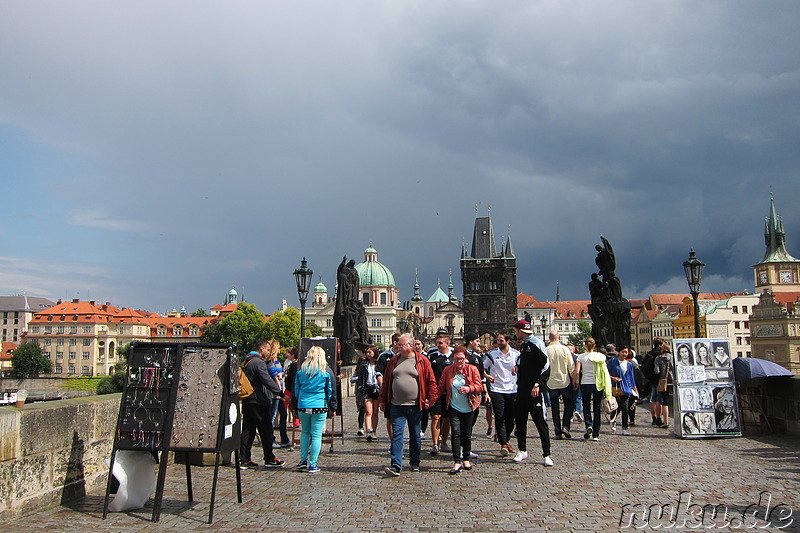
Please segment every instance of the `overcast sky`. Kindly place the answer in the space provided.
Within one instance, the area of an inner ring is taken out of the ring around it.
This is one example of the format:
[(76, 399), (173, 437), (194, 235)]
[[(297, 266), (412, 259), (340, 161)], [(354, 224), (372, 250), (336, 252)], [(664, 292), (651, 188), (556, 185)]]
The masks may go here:
[(800, 258), (800, 31), (800, 2), (578, 1), (206, 2), (186, 2), (3, 2), (0, 6), (0, 153), (3, 203), (0, 212), (0, 293), (110, 301), (116, 305), (164, 312), (184, 306), (191, 311), (220, 303), (231, 285), (267, 314), (278, 308), (282, 298), (298, 306), (293, 273), (303, 256), (332, 292), (336, 267), (344, 254), (360, 262), (370, 241), (396, 278), (402, 301), (412, 297), (415, 267), (426, 300), (453, 268), (457, 295), (462, 295), (459, 262), (462, 243), (470, 246), (477, 202), (481, 216), (490, 210), (499, 246), (510, 230), (518, 266), (518, 291), (552, 301), (558, 279), (563, 299), (586, 299), (600, 233), (614, 245), (625, 297), (688, 291), (681, 264), (692, 246), (706, 266), (703, 292), (753, 290), (752, 266), (764, 253), (763, 231), (771, 187), (787, 233), (789, 251)]

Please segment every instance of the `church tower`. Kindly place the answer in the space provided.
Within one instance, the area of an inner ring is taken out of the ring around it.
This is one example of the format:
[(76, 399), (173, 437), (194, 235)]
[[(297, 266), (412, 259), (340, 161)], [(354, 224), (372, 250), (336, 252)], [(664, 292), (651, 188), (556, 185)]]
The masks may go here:
[(766, 290), (773, 292), (800, 292), (800, 261), (789, 254), (786, 248), (784, 228), (781, 218), (777, 215), (774, 203), (774, 198), (771, 193), (770, 213), (765, 222), (765, 236), (766, 252), (761, 261), (753, 265), (755, 280), (755, 293), (760, 293)]
[(504, 331), (516, 321), (517, 307), (516, 261), (511, 244), (510, 233), (500, 253), (497, 250), (490, 216), (478, 217), (476, 208), (476, 216), (470, 255), (466, 254), (466, 247), (462, 247), (462, 256), (460, 262), (463, 287), (464, 333), (474, 332), (480, 335), (489, 334), (493, 336)]

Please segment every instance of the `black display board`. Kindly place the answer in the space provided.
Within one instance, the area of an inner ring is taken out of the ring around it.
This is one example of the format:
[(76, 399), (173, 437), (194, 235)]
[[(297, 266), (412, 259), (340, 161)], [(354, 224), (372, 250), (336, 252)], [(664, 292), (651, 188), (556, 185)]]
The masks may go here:
[[(211, 524), (221, 454), (233, 451), (235, 456), (237, 491), (241, 503), (241, 483), (238, 454), (241, 431), (241, 424), (238, 401), (238, 364), (230, 344), (190, 344), (134, 342), (131, 346), (111, 458), (103, 518), (107, 516), (113, 466), (117, 450), (140, 450), (152, 452), (160, 463), (154, 500), (153, 521), (159, 520), (167, 467), (167, 453), (172, 451), (216, 453), (209, 519)], [(190, 462), (186, 460), (186, 473), (189, 501), (193, 501)]]

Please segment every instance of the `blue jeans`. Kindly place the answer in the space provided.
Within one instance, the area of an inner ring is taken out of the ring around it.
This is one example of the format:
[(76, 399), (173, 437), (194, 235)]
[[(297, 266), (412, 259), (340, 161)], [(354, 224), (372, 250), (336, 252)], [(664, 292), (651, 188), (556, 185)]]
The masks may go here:
[(595, 384), (581, 384), (580, 387), (582, 393), (583, 411), (584, 420), (587, 430), (591, 428), (593, 437), (599, 437), (601, 418), (601, 402), (604, 395), (604, 391), (598, 391)]
[(318, 458), (321, 448), (322, 436), (327, 416), (327, 413), (310, 413), (298, 412), (301, 423), (300, 456), (302, 461), (307, 461), (309, 467), (316, 467)]
[[(572, 384), (564, 388), (548, 390), (552, 409), (553, 420), (553, 424), (556, 437), (562, 434), (564, 429), (569, 433), (574, 407), (574, 397)], [(559, 397), (563, 398), (564, 406), (563, 421), (560, 414), (560, 408)]]
[(392, 404), (390, 407), (390, 417), (392, 425), (391, 454), (391, 466), (399, 468), (402, 468), (404, 433), (405, 426), (408, 425), (409, 433), (409, 458), (411, 466), (420, 466), (421, 447), (420, 432), (422, 411), (416, 405), (404, 406), (400, 406)]

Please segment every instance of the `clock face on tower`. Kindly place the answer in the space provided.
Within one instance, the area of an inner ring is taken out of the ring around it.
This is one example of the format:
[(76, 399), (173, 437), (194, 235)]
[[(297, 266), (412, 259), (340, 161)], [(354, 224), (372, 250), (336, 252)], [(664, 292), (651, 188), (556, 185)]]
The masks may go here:
[(763, 271), (758, 274), (759, 284), (763, 285), (767, 284), (767, 271)]
[(781, 283), (792, 283), (793, 281), (793, 273), (790, 271), (781, 271), (780, 274), (780, 279)]

